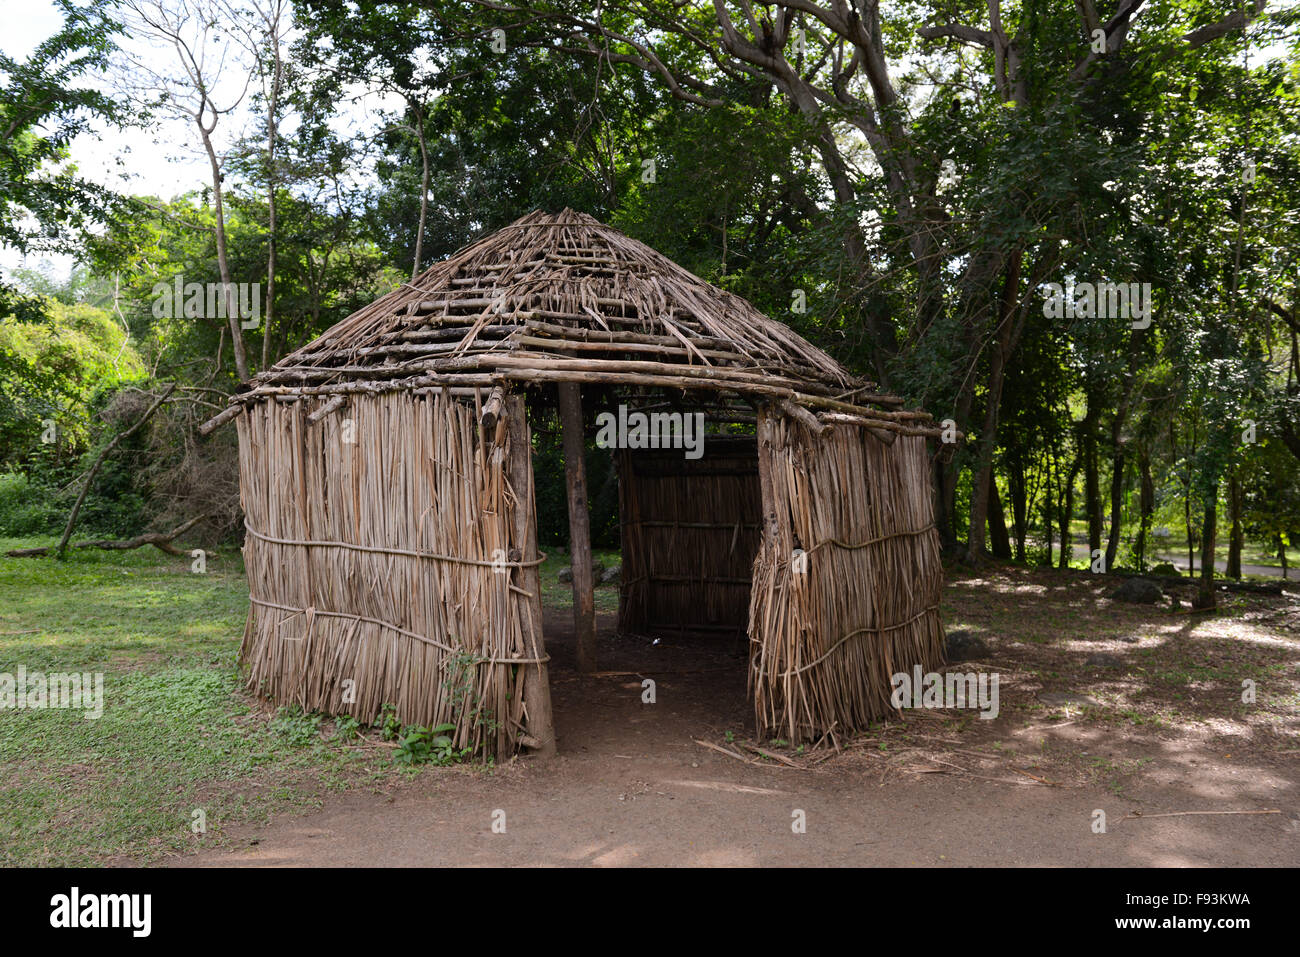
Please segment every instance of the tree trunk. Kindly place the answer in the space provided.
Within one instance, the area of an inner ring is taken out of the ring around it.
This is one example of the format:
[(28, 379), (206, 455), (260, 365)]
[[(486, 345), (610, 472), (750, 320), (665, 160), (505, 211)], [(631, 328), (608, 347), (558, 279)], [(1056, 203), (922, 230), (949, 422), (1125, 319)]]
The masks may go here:
[(1229, 472), (1228, 501), (1231, 525), (1229, 547), (1225, 573), (1227, 577), (1237, 580), (1242, 578), (1241, 559), (1244, 544), (1241, 519), (1242, 491), (1235, 466)]
[(957, 544), (954, 523), (954, 504), (955, 482), (950, 482), (949, 477), (955, 470), (955, 463), (951, 461), (945, 462), (940, 454), (933, 458), (935, 524), (939, 535), (941, 548), (946, 551), (954, 548)]
[(1018, 562), (1024, 562), (1028, 503), (1027, 504), (1026, 478), (1022, 460), (1018, 455), (1008, 470), (1008, 490), (1012, 504), (1012, 525), (1015, 543), (1015, 557)]
[(277, 9), (273, 20), (268, 21), (268, 31), (271, 35), (274, 63), (267, 115), (268, 239), (267, 284), (262, 335), (261, 370), (267, 369), (271, 363), (271, 348), (275, 298), (275, 278), (277, 259), (277, 219), (275, 150), (278, 127), (278, 104), (283, 75), (283, 64), (280, 47), (279, 14)]
[(1050, 568), (1053, 563), (1053, 517), (1054, 483), (1056, 479), (1054, 474), (1055, 464), (1054, 456), (1049, 456), (1046, 465), (1047, 470), (1042, 509), (1043, 526), (1045, 541), (1045, 549), (1044, 556), (1040, 564)]
[(1154, 506), (1154, 487), (1151, 475), (1150, 458), (1149, 451), (1144, 448), (1139, 451), (1138, 464), (1140, 478), (1139, 507), (1140, 511), (1139, 527), (1135, 549), (1139, 571), (1145, 571), (1147, 567), (1146, 548)]
[(413, 104), (412, 109), (416, 122), (416, 131), (421, 157), (422, 167), (420, 209), (413, 263), (412, 280), (419, 274), (421, 264), (423, 244), (427, 222), (428, 196), (430, 181), (430, 164), (427, 149), (423, 107)]
[[(953, 454), (940, 470), (938, 485), (942, 502), (942, 512), (947, 524), (947, 530), (940, 530), (941, 540), (945, 546), (955, 549), (959, 542), (956, 525), (958, 517), (956, 503), (956, 498), (963, 458), (960, 454)], [(961, 388), (954, 406), (952, 418), (960, 426), (970, 421), (972, 407), (974, 400), (974, 384), (972, 380)]]
[(1200, 584), (1194, 606), (1199, 610), (1213, 610), (1216, 606), (1214, 586), (1217, 513), (1217, 497), (1218, 489), (1216, 485), (1208, 492), (1204, 513), (1202, 530)]
[(577, 382), (559, 382), (559, 406), (568, 500), (573, 602), (578, 671), (586, 673), (596, 670), (594, 588), (590, 536), (590, 521), (585, 470), (585, 442), (580, 387)]
[[(1116, 564), (1122, 524), (1122, 514), (1126, 457), (1125, 451), (1120, 443), (1119, 426), (1112, 428), (1112, 438), (1115, 443), (1112, 458), (1112, 470), (1110, 496), (1110, 526), (1105, 555), (1105, 566), (1108, 571), (1112, 570)], [(1119, 418), (1117, 414), (1116, 419), (1118, 424)]]
[(991, 551), (996, 558), (1004, 560), (1010, 560), (1012, 556), (1011, 546), (1005, 522), (1005, 516), (996, 480), (995, 477), (990, 481), (988, 507), (989, 511), (988, 524), (990, 533)]
[(1085, 476), (1085, 510), (1088, 526), (1089, 563), (1093, 561), (1101, 547), (1103, 525), (1101, 508), (1098, 445), (1097, 434), (1100, 416), (1099, 397), (1089, 390), (1087, 396), (1087, 411), (1082, 425), (1083, 465)]
[(1076, 452), (1066, 479), (1064, 500), (1059, 517), (1059, 525), (1061, 545), (1061, 553), (1058, 565), (1060, 569), (1068, 568), (1073, 555), (1073, 541), (1070, 525), (1074, 510), (1075, 490), (1077, 475), (1082, 459), (1082, 449)]
[(224, 217), (224, 205), (220, 165), (208, 131), (199, 120), (199, 126), (202, 140), (210, 162), (213, 185), (213, 201), (216, 223), (215, 231), (219, 269), (228, 322), (230, 327), (237, 375), (241, 382), (250, 378), (241, 325), (241, 321), (234, 293), (229, 265)]
[(986, 391), (986, 405), (972, 495), (971, 514), (966, 561), (973, 564), (980, 560), (985, 547), (985, 532), (990, 486), (993, 480), (992, 472), (994, 448), (996, 444), (1000, 406), (1006, 366), (1015, 347), (1023, 321), (1022, 310), (1017, 310), (1020, 256), (1016, 254), (1012, 258), (1005, 277), (998, 305), (999, 324), (996, 341), (990, 360), (990, 371)]

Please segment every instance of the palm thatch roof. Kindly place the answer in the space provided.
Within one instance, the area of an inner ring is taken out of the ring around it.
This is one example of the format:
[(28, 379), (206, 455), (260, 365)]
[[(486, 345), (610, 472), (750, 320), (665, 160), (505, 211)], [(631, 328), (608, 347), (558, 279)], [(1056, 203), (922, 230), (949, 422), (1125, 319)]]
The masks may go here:
[[(680, 389), (710, 394), (710, 400), (725, 405), (743, 398), (791, 406), (787, 410), (815, 429), (838, 422), (868, 426), (890, 440), (894, 433), (931, 435), (937, 432), (925, 413), (902, 410), (899, 397), (880, 393), (782, 323), (765, 316), (745, 300), (705, 282), (656, 251), (585, 214), (566, 209), (558, 214), (534, 212), (470, 245), (357, 312), (246, 383), (227, 410), (203, 427), (208, 432), (253, 401), (278, 396), (329, 396), (321, 416), (343, 404), (348, 394), (409, 390), (474, 391), (511, 382), (578, 381), (612, 386)], [(822, 414), (814, 423), (809, 408)]]

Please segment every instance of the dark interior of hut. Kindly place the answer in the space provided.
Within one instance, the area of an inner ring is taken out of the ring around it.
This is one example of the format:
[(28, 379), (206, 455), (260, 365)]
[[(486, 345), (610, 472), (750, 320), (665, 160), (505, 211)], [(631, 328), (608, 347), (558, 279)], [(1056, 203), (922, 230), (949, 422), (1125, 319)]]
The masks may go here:
[[(547, 608), (544, 618), (545, 640), (559, 678), (557, 707), (588, 707), (587, 694), (604, 695), (600, 689), (581, 694), (562, 677), (569, 669), (607, 679), (623, 679), (640, 689), (644, 678), (673, 683), (711, 714), (744, 723), (750, 711), (745, 701), (752, 564), (760, 542), (762, 508), (753, 409), (744, 405), (691, 402), (692, 396), (646, 389), (626, 390), (586, 386), (581, 391), (584, 467), (589, 473), (611, 466), (616, 499), (617, 543), (621, 558), (617, 613), (592, 613), (593, 653), (581, 668), (582, 613)], [(528, 414), (536, 436), (557, 444), (566, 424), (555, 387), (533, 391)], [(593, 497), (605, 483), (599, 479), (582, 483)], [(601, 516), (592, 505), (590, 521), (599, 523)]]

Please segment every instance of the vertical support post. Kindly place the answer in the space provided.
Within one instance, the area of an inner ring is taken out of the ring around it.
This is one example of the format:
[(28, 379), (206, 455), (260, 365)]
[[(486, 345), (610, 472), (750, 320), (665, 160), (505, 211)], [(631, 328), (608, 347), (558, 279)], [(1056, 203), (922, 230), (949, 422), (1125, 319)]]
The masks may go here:
[(590, 527), (584, 457), (585, 445), (580, 387), (577, 382), (559, 382), (558, 386), (560, 418), (568, 500), (574, 620), (577, 652), (577, 665), (579, 672), (590, 672), (596, 670), (594, 587), (590, 537)]
[(761, 531), (764, 545), (771, 545), (776, 541), (779, 528), (775, 495), (775, 488), (771, 471), (770, 452), (772, 444), (772, 421), (773, 409), (766, 403), (757, 408), (756, 436), (762, 512)]
[[(535, 561), (538, 556), (530, 437), (524, 397), (512, 394), (505, 401), (510, 453), (508, 464), (508, 479), (517, 499), (513, 520), (513, 539), (520, 551), (520, 560), (525, 563)], [(522, 696), (527, 715), (527, 733), (532, 740), (531, 747), (538, 756), (549, 757), (556, 753), (548, 667), (543, 660), (540, 664), (525, 664)], [(533, 597), (523, 599), (525, 617), (521, 624), (526, 634), (530, 635), (529, 656), (538, 659), (546, 658), (543, 635), (539, 566), (526, 564), (517, 569), (517, 587)]]

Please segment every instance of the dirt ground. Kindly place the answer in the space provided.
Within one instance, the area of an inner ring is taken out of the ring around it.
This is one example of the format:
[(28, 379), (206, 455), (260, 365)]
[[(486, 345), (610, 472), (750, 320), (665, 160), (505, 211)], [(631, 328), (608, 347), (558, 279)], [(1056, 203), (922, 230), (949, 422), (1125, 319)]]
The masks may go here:
[[(682, 637), (613, 639), (613, 616), (601, 617), (600, 675), (580, 678), (573, 670), (572, 628), (567, 611), (548, 611), (546, 624), (560, 756), (548, 762), (520, 758), (492, 769), (431, 769), (399, 783), (327, 796), (321, 810), (225, 833), (225, 846), (168, 861), (177, 866), (699, 865), (980, 866), (1293, 866), (1300, 862), (1300, 591), (1276, 596), (1225, 596), (1225, 612), (1207, 616), (1168, 607), (1121, 605), (1105, 597), (1115, 584), (1071, 573), (1003, 569), (950, 576), (943, 608), (945, 626), (978, 636), (986, 650), (949, 668), (1000, 674), (1000, 714), (984, 721), (971, 711), (912, 711), (859, 737), (800, 752), (773, 742), (754, 742), (744, 659), (728, 641)], [(656, 704), (642, 703), (642, 676), (656, 681)], [(1256, 682), (1256, 703), (1242, 703), (1242, 680)], [(1093, 832), (1098, 810), (1106, 812), (1106, 833)], [(807, 830), (794, 832), (800, 811)]]

